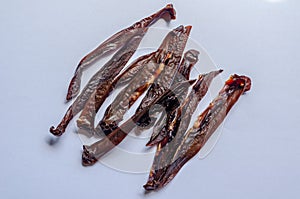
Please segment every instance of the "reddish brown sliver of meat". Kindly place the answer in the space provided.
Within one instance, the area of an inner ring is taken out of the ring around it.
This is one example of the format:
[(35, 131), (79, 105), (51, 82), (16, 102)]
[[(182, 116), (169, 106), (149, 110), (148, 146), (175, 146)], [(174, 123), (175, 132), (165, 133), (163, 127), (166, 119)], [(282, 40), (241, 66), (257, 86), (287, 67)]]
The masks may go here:
[(82, 58), (77, 67), (69, 85), (67, 94), (66, 99), (68, 101), (77, 96), (79, 93), (81, 82), (81, 78), (83, 71), (96, 61), (104, 57), (113, 53), (123, 46), (132, 36), (136, 34), (137, 31), (141, 31), (138, 29), (146, 29), (158, 20), (158, 19), (162, 18), (168, 21), (176, 19), (176, 12), (172, 4), (167, 4), (166, 6), (157, 12), (135, 23), (131, 26), (120, 31), (109, 38), (102, 43), (95, 49)]
[(199, 115), (192, 128), (185, 132), (176, 134), (174, 141), (176, 147), (172, 146), (171, 150), (166, 150), (164, 155), (169, 158), (167, 163), (151, 169), (148, 180), (144, 187), (147, 190), (153, 190), (161, 188), (170, 182), (185, 164), (187, 162), (197, 154), (222, 122), (232, 107), (238, 100), (242, 94), (250, 90), (251, 86), (251, 81), (249, 77), (245, 76), (241, 76), (234, 74), (226, 81), (224, 86), (221, 90), (218, 95), (203, 112)]

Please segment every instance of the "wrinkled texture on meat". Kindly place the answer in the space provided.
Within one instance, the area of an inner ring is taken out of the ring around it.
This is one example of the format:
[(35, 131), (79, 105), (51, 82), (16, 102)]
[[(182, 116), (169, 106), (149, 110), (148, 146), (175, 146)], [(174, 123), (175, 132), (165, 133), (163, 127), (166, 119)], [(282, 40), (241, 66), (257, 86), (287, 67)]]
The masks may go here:
[[(142, 111), (137, 114), (135, 114), (128, 120), (119, 127), (117, 125), (116, 127), (113, 131), (102, 139), (89, 146), (85, 145), (83, 148), (82, 160), (82, 164), (85, 166), (90, 166), (92, 165), (105, 154), (110, 151), (113, 147), (119, 144), (127, 135), (132, 129), (136, 127), (135, 122), (147, 111), (148, 111), (151, 106), (150, 104), (149, 107), (145, 107)], [(188, 81), (184, 81), (177, 84), (161, 96), (157, 101), (161, 100), (165, 96), (170, 96), (173, 90), (177, 93), (180, 93), (186, 90), (187, 85), (191, 85), (196, 81), (194, 80), (190, 80)], [(155, 102), (152, 103), (156, 103), (156, 100)]]
[[(152, 136), (146, 146), (152, 146), (158, 143), (162, 142), (162, 147), (168, 142), (170, 142), (175, 135), (176, 135), (177, 131), (182, 132), (186, 131), (190, 122), (192, 115), (196, 109), (198, 104), (204, 96), (205, 96), (212, 81), (216, 76), (222, 72), (222, 70), (217, 70), (219, 71), (215, 71), (202, 75), (200, 75), (197, 81), (188, 97), (184, 101), (181, 106), (169, 112), (169, 116), (166, 120), (165, 126), (161, 130), (159, 133), (155, 133), (156, 137)], [(185, 121), (182, 124), (181, 121)]]
[[(165, 90), (169, 88), (176, 83), (190, 79), (189, 78), (190, 72), (193, 66), (197, 63), (198, 59), (199, 52), (193, 49), (188, 51), (184, 54), (183, 58), (179, 66), (175, 72), (171, 75), (165, 75), (165, 73), (162, 73), (160, 78), (156, 82), (156, 83), (151, 86), (143, 100), (140, 105), (136, 111), (136, 114), (144, 106), (152, 103), (153, 99), (157, 98)], [(162, 112), (161, 118), (158, 122), (165, 120), (166, 115), (163, 111), (164, 108), (161, 103), (159, 106), (154, 106), (151, 110), (151, 115), (149, 112), (145, 113), (137, 123), (137, 125), (141, 127), (140, 130), (142, 130), (147, 127), (148, 128), (155, 124), (156, 117), (154, 116), (161, 112)], [(178, 94), (176, 99), (181, 103), (183, 98), (185, 98), (186, 93), (182, 93), (184, 94), (180, 96)], [(159, 128), (156, 124), (156, 128)], [(176, 102), (173, 103), (176, 104)]]
[(81, 81), (81, 78), (83, 71), (96, 61), (110, 54), (115, 52), (128, 42), (134, 35), (141, 31), (146, 32), (148, 27), (154, 23), (158, 20), (162, 18), (168, 21), (172, 20), (176, 18), (176, 13), (174, 9), (172, 4), (167, 4), (164, 8), (155, 13), (150, 16), (143, 19), (135, 23), (131, 26), (120, 31), (112, 36), (106, 40), (95, 49), (84, 57), (79, 63), (76, 69), (73, 77), (70, 82), (66, 99), (69, 100), (75, 97), (79, 93)]
[(143, 67), (146, 64), (151, 60), (155, 52), (142, 56), (137, 59), (123, 72), (118, 77), (114, 79), (110, 79), (99, 84), (96, 90), (91, 96), (81, 113), (79, 119), (77, 120), (77, 124), (80, 133), (90, 137), (94, 135), (94, 125), (96, 114), (105, 100), (109, 95), (113, 89), (125, 85), (132, 80), (132, 79)]
[(81, 93), (76, 99), (73, 103), (68, 109), (65, 115), (60, 123), (56, 128), (52, 126), (50, 129), (50, 132), (55, 135), (58, 136), (62, 135), (65, 131), (65, 130), (72, 118), (82, 110), (90, 97), (96, 89), (99, 84), (109, 85), (111, 79), (113, 79), (123, 68), (132, 56), (136, 50), (142, 38), (145, 33), (141, 31), (141, 33), (136, 35), (125, 45), (101, 68), (89, 81)]
[(245, 76), (233, 75), (226, 82), (223, 88), (218, 95), (203, 112), (199, 115), (192, 128), (188, 132), (177, 133), (174, 139), (173, 143), (175, 143), (176, 148), (172, 148), (169, 150), (165, 151), (169, 159), (168, 164), (161, 165), (160, 167), (153, 170), (153, 167), (151, 170), (148, 181), (143, 187), (147, 190), (154, 190), (160, 188), (164, 186), (172, 180), (187, 161), (188, 161), (197, 154), (224, 119), (234, 104), (236, 103), (240, 96), (251, 88), (251, 82), (250, 78)]
[(153, 84), (160, 74), (164, 71), (168, 71), (169, 65), (173, 66), (174, 61), (180, 57), (183, 52), (188, 37), (192, 26), (179, 26), (167, 34), (161, 45), (153, 57), (143, 68), (131, 81), (117, 96), (113, 102), (109, 106), (106, 110), (102, 120), (99, 123), (95, 130), (96, 134), (102, 134), (103, 131), (106, 135), (112, 132), (123, 118), (124, 115), (127, 111), (142, 94)]
[(95, 61), (106, 55), (117, 51), (113, 57), (94, 75), (72, 105), (68, 109), (60, 123), (56, 128), (52, 126), (49, 131), (56, 136), (62, 135), (72, 118), (82, 110), (86, 103), (97, 87), (102, 81), (105, 87), (109, 84), (109, 80), (115, 78), (123, 68), (136, 50), (145, 33), (147, 32), (149, 26), (151, 25), (161, 18), (163, 18), (168, 21), (175, 18), (175, 11), (172, 4), (168, 4), (167, 6), (156, 13), (136, 23), (132, 26), (117, 33), (105, 41), (93, 51), (83, 58), (80, 62), (70, 83), (66, 99), (69, 100), (76, 96), (79, 92), (80, 88), (81, 76), (84, 68), (86, 68)]

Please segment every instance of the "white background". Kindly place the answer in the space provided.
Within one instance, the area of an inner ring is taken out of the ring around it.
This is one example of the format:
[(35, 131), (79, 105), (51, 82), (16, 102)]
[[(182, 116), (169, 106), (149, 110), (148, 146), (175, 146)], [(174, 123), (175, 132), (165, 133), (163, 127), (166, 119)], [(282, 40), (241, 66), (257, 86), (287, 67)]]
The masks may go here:
[[(223, 80), (233, 73), (250, 75), (253, 82), (253, 89), (247, 95), (243, 96), (230, 113), (225, 123), (221, 138), (210, 155), (202, 160), (195, 158), (187, 164), (171, 183), (162, 190), (145, 195), (142, 186), (147, 180), (147, 174), (131, 174), (119, 172), (99, 164), (88, 168), (81, 167), (81, 143), (77, 135), (70, 129), (53, 147), (48, 144), (50, 138), (49, 127), (59, 121), (68, 106), (63, 103), (69, 81), (80, 58), (109, 36), (121, 29), (165, 6), (168, 1), (148, 0), (107, 1), (87, 0), (83, 1), (59, 0), (45, 1), (31, 0), (23, 1), (11, 0), (0, 3), (0, 84), (1, 96), (0, 100), (1, 116), (0, 122), (1, 132), (0, 146), (1, 154), (0, 177), (0, 198), (108, 198), (222, 198), (298, 198), (300, 194), (299, 184), (300, 174), (300, 121), (299, 110), (300, 84), (298, 80), (300, 74), (299, 47), (300, 38), (299, 15), (300, 2), (295, 0), (176, 0), (172, 2), (177, 12), (177, 20), (170, 23), (170, 27), (175, 27), (180, 24), (193, 24), (191, 36), (204, 46), (217, 65), (225, 70), (222, 75)], [(156, 26), (167, 27), (164, 22)]]

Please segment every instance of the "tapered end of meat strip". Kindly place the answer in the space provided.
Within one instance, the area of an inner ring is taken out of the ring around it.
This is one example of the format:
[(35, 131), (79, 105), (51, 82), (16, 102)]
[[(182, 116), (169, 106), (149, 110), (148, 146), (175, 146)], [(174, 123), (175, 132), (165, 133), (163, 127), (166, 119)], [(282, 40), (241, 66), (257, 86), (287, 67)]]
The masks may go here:
[(187, 35), (191, 35), (190, 34), (192, 27), (191, 25), (187, 25), (189, 26), (185, 26), (185, 32)]
[(164, 168), (160, 169), (155, 171), (151, 177), (144, 186), (143, 186), (145, 190), (150, 191), (156, 190), (161, 188), (165, 186), (172, 181), (173, 177), (174, 178), (184, 165), (190, 158), (191, 157), (180, 157), (169, 165)]
[(235, 74), (233, 75), (226, 81), (226, 85), (229, 86), (239, 87), (240, 86), (245, 88), (244, 91), (245, 92), (249, 91), (251, 88), (251, 80), (250, 78), (246, 76), (242, 76)]
[(218, 69), (220, 70), (213, 71), (207, 74), (214, 76), (212, 77), (215, 77), (224, 71), (222, 70), (224, 69)]
[(243, 92), (246, 92), (250, 90), (252, 85), (252, 82), (250, 78), (246, 76), (239, 76), (245, 80), (246, 87), (245, 85), (245, 91)]
[(144, 185), (143, 186), (146, 191), (152, 191), (157, 189), (159, 187), (152, 182), (149, 182)]
[(85, 166), (91, 166), (93, 165), (97, 162), (97, 158), (94, 157), (92, 153), (90, 153), (90, 152), (87, 147), (87, 146), (84, 145), (83, 147), (82, 160), (82, 165)]
[(50, 129), (50, 131), (53, 135), (57, 136), (61, 136), (65, 131), (69, 123), (73, 117), (74, 116), (73, 113), (73, 106), (70, 106), (60, 123), (58, 124), (56, 128), (53, 125)]
[(164, 14), (163, 18), (167, 21), (174, 20), (176, 19), (176, 12), (174, 8), (173, 9), (173, 4), (167, 4), (165, 8), (163, 9), (167, 11), (168, 11), (169, 15), (170, 16), (165, 16)]
[(218, 75), (224, 71), (221, 69), (213, 71), (212, 71), (208, 73), (204, 74), (200, 74), (198, 78), (198, 80), (202, 80), (201, 81), (197, 81), (197, 82), (194, 86), (193, 88), (196, 90), (199, 90), (199, 88), (201, 93), (202, 92), (200, 88), (200, 86), (203, 85), (202, 82), (209, 82), (208, 84), (204, 84), (207, 88), (208, 90), (208, 85), (209, 87), (211, 81)]
[(146, 184), (144, 185), (143, 186), (146, 191), (152, 191), (157, 190), (161, 188), (169, 182), (171, 182), (167, 179), (166, 181), (165, 175), (167, 174), (168, 170), (168, 169), (170, 165), (167, 166), (163, 168), (158, 169), (153, 172), (150, 172), (150, 175), (148, 180)]
[(72, 99), (78, 95), (80, 90), (81, 80), (81, 72), (77, 71), (76, 72), (70, 82), (66, 98), (66, 101), (68, 101)]
[(64, 128), (60, 126), (59, 125), (56, 129), (54, 126), (51, 126), (49, 131), (54, 135), (56, 136), (60, 136), (65, 132), (65, 128)]

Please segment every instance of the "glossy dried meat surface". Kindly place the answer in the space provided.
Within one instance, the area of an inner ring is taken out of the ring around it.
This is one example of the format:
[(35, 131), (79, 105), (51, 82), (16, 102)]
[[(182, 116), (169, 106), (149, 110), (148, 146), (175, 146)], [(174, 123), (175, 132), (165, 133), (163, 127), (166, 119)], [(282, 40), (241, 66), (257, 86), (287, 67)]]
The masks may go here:
[[(66, 99), (68, 100), (75, 99), (56, 128), (52, 126), (49, 131), (56, 136), (60, 136), (65, 132), (68, 125), (73, 118), (80, 113), (77, 123), (78, 133), (88, 138), (93, 138), (94, 143), (83, 146), (82, 159), (82, 166), (91, 166), (124, 140), (131, 131), (141, 132), (147, 129), (151, 129), (152, 133), (146, 145), (150, 147), (155, 146), (156, 150), (149, 176), (144, 188), (148, 191), (155, 190), (163, 187), (171, 181), (188, 161), (198, 153), (223, 121), (233, 105), (237, 102), (241, 95), (250, 90), (252, 82), (248, 76), (233, 75), (229, 78), (217, 96), (197, 118), (192, 127), (188, 129), (194, 113), (202, 99), (207, 93), (214, 78), (224, 70), (218, 70), (199, 75), (197, 80), (190, 80), (191, 69), (199, 62), (200, 52), (194, 49), (185, 50), (190, 35), (192, 26), (185, 26), (181, 25), (167, 33), (156, 51), (143, 55), (128, 64), (129, 60), (133, 57), (150, 26), (161, 18), (168, 22), (176, 18), (176, 13), (171, 3), (157, 12), (116, 33), (102, 43), (98, 47), (81, 59), (70, 82)], [(111, 54), (111, 57), (90, 79), (80, 93), (81, 79), (84, 70), (100, 59)], [(100, 121), (96, 121), (96, 116), (105, 101), (112, 92), (119, 92), (106, 108)], [(133, 108), (136, 102), (145, 93), (132, 116), (125, 116), (128, 110)], [(99, 140), (94, 141), (95, 137)]]

